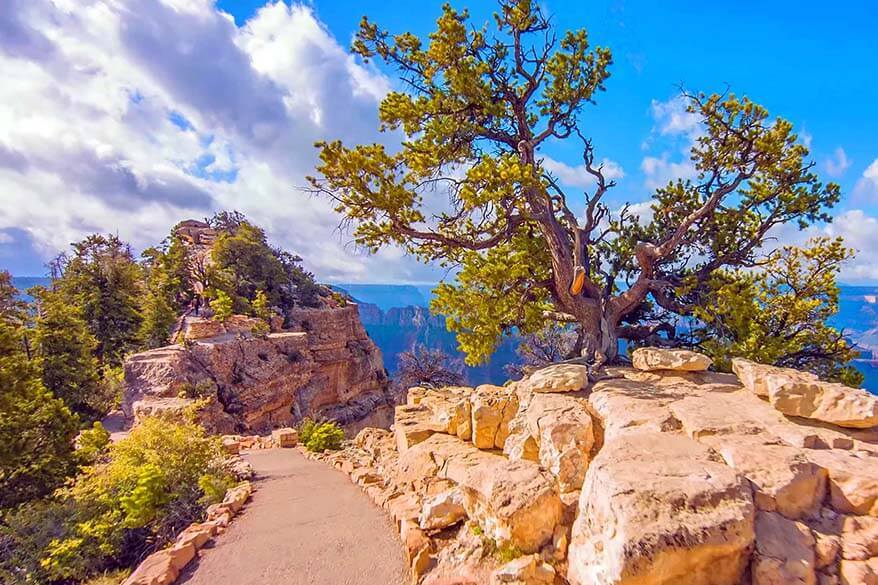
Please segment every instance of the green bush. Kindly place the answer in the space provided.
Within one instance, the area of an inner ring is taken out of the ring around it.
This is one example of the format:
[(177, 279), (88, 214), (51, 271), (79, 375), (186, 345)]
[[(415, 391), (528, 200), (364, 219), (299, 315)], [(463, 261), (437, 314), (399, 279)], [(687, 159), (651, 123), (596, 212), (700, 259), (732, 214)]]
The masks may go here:
[(213, 316), (214, 320), (224, 323), (233, 313), (233, 300), (228, 294), (221, 290), (216, 290), (210, 303), (210, 306), (213, 311)]
[(300, 443), (306, 445), (318, 423), (317, 423), (312, 419), (306, 416), (301, 422), (298, 429), (298, 435)]
[[(206, 505), (220, 500), (234, 479), (222, 468), (223, 456), (218, 439), (207, 437), (201, 427), (192, 423), (177, 423), (155, 418), (147, 418), (133, 429), (128, 437), (110, 445), (96, 463), (84, 468), (71, 485), (58, 490), (52, 499), (19, 509), (4, 518), (6, 526), (0, 529), (0, 574), (27, 575), (27, 582), (79, 581), (104, 571), (134, 565), (150, 551), (165, 545), (185, 526), (200, 518)], [(5, 555), (1, 549), (14, 552)]]
[(308, 450), (314, 452), (322, 452), (326, 450), (337, 450), (341, 448), (344, 437), (344, 432), (339, 425), (333, 422), (326, 422), (319, 424), (312, 423), (312, 427), (307, 434), (307, 439), (300, 438)]

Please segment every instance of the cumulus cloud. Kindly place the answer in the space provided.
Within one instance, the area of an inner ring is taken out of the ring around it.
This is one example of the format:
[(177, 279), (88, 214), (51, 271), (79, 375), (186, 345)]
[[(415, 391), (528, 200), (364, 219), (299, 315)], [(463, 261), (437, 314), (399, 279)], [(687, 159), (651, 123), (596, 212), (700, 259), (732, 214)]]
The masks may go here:
[(853, 202), (860, 204), (875, 204), (878, 200), (878, 159), (875, 159), (864, 171), (856, 183), (853, 190)]
[(659, 157), (649, 156), (644, 157), (641, 163), (641, 169), (645, 176), (645, 184), (648, 189), (653, 190), (666, 185), (670, 181), (678, 179), (690, 179), (696, 176), (697, 172), (694, 164), (690, 159), (686, 159), (675, 161), (669, 160), (670, 154), (666, 152)]
[(684, 135), (693, 139), (697, 136), (700, 130), (699, 117), (695, 114), (687, 111), (688, 101), (681, 95), (665, 101), (652, 100), (650, 110), (655, 122), (655, 131), (662, 135)]
[[(569, 187), (588, 188), (596, 184), (596, 179), (586, 169), (585, 163), (574, 166), (547, 157), (543, 159), (543, 168), (548, 171), (557, 178), (560, 183)], [(601, 168), (604, 178), (608, 181), (623, 178), (625, 175), (622, 166), (618, 163), (607, 158), (594, 165), (597, 168)]]
[(824, 163), (824, 167), (828, 175), (835, 178), (843, 176), (852, 163), (847, 156), (845, 150), (841, 147), (837, 147), (834, 152), (832, 157), (825, 159)]
[(698, 115), (686, 111), (687, 101), (681, 94), (664, 101), (652, 100), (650, 107), (650, 113), (653, 119), (653, 127), (649, 137), (644, 143), (644, 149), (661, 151), (655, 154), (648, 154), (642, 159), (640, 168), (644, 175), (644, 186), (651, 191), (663, 186), (670, 181), (678, 179), (690, 179), (696, 176), (697, 172), (690, 158), (690, 151), (702, 129)]
[(380, 72), (357, 63), (321, 24), (308, 6), (277, 1), (266, 5), (240, 27), (210, 0), (8, 0), (0, 14), (0, 65), (5, 75), (0, 87), (0, 233), (11, 234), (20, 257), (48, 258), (91, 231), (116, 232), (140, 249), (161, 239), (175, 222), (186, 217), (204, 217), (219, 209), (238, 209), (266, 228), (272, 241), (300, 253), (320, 277), (328, 280), (419, 281), (435, 279), (435, 273), (392, 250), (368, 257), (348, 245), (350, 237), (335, 230), (339, 219), (328, 203), (298, 190), (316, 164), (315, 140), (338, 138), (350, 143), (380, 140), (376, 106), (391, 84)]

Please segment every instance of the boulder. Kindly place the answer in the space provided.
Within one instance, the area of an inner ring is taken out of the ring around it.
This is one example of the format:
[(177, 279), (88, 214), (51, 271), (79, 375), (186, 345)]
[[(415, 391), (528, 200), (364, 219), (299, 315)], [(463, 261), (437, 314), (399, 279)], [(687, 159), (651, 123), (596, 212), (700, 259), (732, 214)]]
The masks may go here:
[(459, 489), (452, 489), (436, 495), (426, 498), (423, 503), (419, 519), (419, 525), (421, 529), (429, 531), (443, 529), (461, 522), (467, 518), (466, 511), (463, 504), (463, 496)]
[(839, 567), (840, 585), (878, 585), (878, 558), (873, 558), (866, 561), (841, 560)]
[(756, 548), (751, 567), (752, 581), (753, 585), (781, 585), (790, 584), (815, 585), (817, 577), (815, 570), (815, 541), (809, 529), (804, 524), (790, 520), (775, 512), (757, 512), (755, 527), (756, 531)]
[(522, 390), (526, 392), (542, 393), (549, 392), (564, 392), (579, 391), (589, 386), (588, 370), (587, 366), (576, 364), (555, 364), (536, 371), (522, 382)]
[(805, 451), (807, 458), (828, 471), (829, 503), (834, 510), (844, 513), (862, 515), (878, 516), (878, 458), (869, 456), (861, 457), (856, 452), (837, 450), (816, 449)]
[(878, 518), (867, 516), (846, 516), (842, 518), (841, 543), (841, 557), (849, 560), (867, 560), (873, 557), (878, 557)]
[(745, 476), (753, 484), (755, 504), (760, 510), (775, 511), (790, 519), (797, 519), (812, 515), (819, 510), (826, 494), (827, 476), (826, 470), (811, 462), (800, 449), (787, 445), (767, 434), (757, 435), (706, 436), (702, 441), (719, 452), (727, 464)]
[[(581, 399), (568, 396), (552, 394), (536, 394), (532, 399), (526, 409), (516, 415), (524, 419), (528, 435), (537, 447), (538, 459), (541, 464), (557, 477), (561, 493), (580, 489), (584, 479), (594, 441), (594, 433), (592, 420)], [(526, 439), (523, 450), (527, 449)]]
[(539, 555), (533, 554), (519, 557), (502, 566), (493, 572), (491, 576), (491, 585), (551, 585), (555, 580), (555, 571), (551, 565), (543, 562)]
[(474, 445), (480, 449), (502, 449), (509, 434), (509, 422), (515, 414), (518, 408), (518, 398), (513, 392), (501, 387), (478, 388), (470, 397), (471, 409), (471, 419), (472, 441)]
[(395, 407), (395, 421), (393, 427), (398, 453), (403, 454), (411, 447), (425, 440), (434, 434), (443, 432), (445, 427), (433, 421), (433, 413), (426, 406), (419, 404), (414, 406), (404, 405)]
[(798, 376), (812, 380), (817, 380), (816, 376), (810, 373), (797, 371), (793, 369), (761, 364), (742, 358), (732, 358), (732, 369), (743, 385), (746, 388), (757, 395), (763, 397), (768, 397), (768, 390), (766, 384), (766, 377), (770, 374), (785, 374), (793, 376)]
[(645, 371), (666, 370), (689, 372), (695, 372), (707, 370), (712, 363), (711, 359), (704, 355), (693, 351), (678, 349), (666, 349), (653, 347), (637, 348), (632, 354), (632, 364), (634, 368)]
[(140, 563), (137, 567), (123, 583), (123, 585), (170, 585), (175, 582), (179, 574), (179, 570), (175, 566), (175, 555), (168, 549), (164, 549), (150, 555)]
[(878, 398), (865, 390), (851, 388), (839, 383), (823, 382), (799, 375), (793, 376), (786, 374), (769, 374), (765, 379), (769, 400), (772, 406), (784, 414), (817, 420), (848, 428), (868, 428), (878, 425)]
[[(527, 553), (535, 552), (552, 539), (554, 528), (561, 520), (563, 509), (553, 476), (534, 463), (527, 461), (511, 461), (501, 455), (479, 450), (472, 445), (450, 436), (436, 434), (415, 447), (417, 455), (427, 455), (434, 465), (431, 470), (426, 462), (419, 467), (436, 472), (438, 478), (453, 481), (460, 489), (467, 516), (479, 524), (486, 535), (501, 544), (507, 544)], [(409, 453), (405, 462), (409, 465)], [(401, 456), (400, 465), (404, 462)]]
[(470, 440), (472, 436), (472, 429), (470, 395), (473, 389), (465, 387), (447, 388), (425, 390), (422, 396), (417, 400), (417, 404), (431, 410), (433, 422), (445, 433), (455, 435), (464, 440)]
[(283, 448), (291, 448), (296, 446), (298, 442), (298, 432), (292, 428), (282, 428), (273, 430), (271, 434), (272, 441), (276, 447)]
[(222, 447), (224, 452), (228, 454), (235, 455), (239, 453), (241, 449), (241, 444), (239, 438), (234, 436), (227, 436), (222, 436)]
[(191, 340), (207, 339), (223, 335), (225, 331), (221, 322), (210, 319), (195, 317), (187, 317), (184, 335), (186, 339)]
[(624, 434), (605, 444), (590, 465), (579, 501), (579, 514), (573, 526), (568, 553), (568, 580), (574, 585), (608, 584), (645, 585), (735, 585), (740, 583), (749, 561), (749, 554), (754, 538), (754, 506), (750, 487), (746, 479), (727, 466), (708, 447), (681, 435), (662, 434), (644, 431)]

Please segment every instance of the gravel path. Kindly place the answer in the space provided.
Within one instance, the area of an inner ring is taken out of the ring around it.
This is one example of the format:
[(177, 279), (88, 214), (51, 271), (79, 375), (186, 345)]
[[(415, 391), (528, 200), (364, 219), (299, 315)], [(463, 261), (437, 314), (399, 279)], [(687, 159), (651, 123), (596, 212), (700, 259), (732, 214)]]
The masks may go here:
[(200, 558), (189, 566), (177, 582), (193, 585), (401, 585), (409, 582), (402, 546), (391, 522), (346, 476), (325, 464), (308, 460), (295, 449), (272, 449), (245, 454), (255, 470), (254, 494), (242, 513), (234, 519), (227, 531), (202, 550)]

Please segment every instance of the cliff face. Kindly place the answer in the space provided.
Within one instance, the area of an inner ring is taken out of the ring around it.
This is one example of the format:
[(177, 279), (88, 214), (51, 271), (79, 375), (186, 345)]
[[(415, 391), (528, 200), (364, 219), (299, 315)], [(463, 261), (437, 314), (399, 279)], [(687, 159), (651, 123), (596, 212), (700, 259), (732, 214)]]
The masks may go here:
[(356, 304), (338, 308), (295, 309), (291, 314), (292, 328), (261, 337), (238, 333), (211, 332), (212, 336), (133, 355), (125, 364), (126, 389), (122, 407), (126, 416), (135, 419), (146, 414), (181, 410), (198, 402), (200, 420), (210, 431), (224, 433), (263, 432), (277, 427), (294, 425), (306, 416), (335, 420), (353, 432), (363, 426), (388, 426), (392, 418), (392, 402), (387, 390), (387, 380), (380, 351), (369, 338), (360, 322)]

